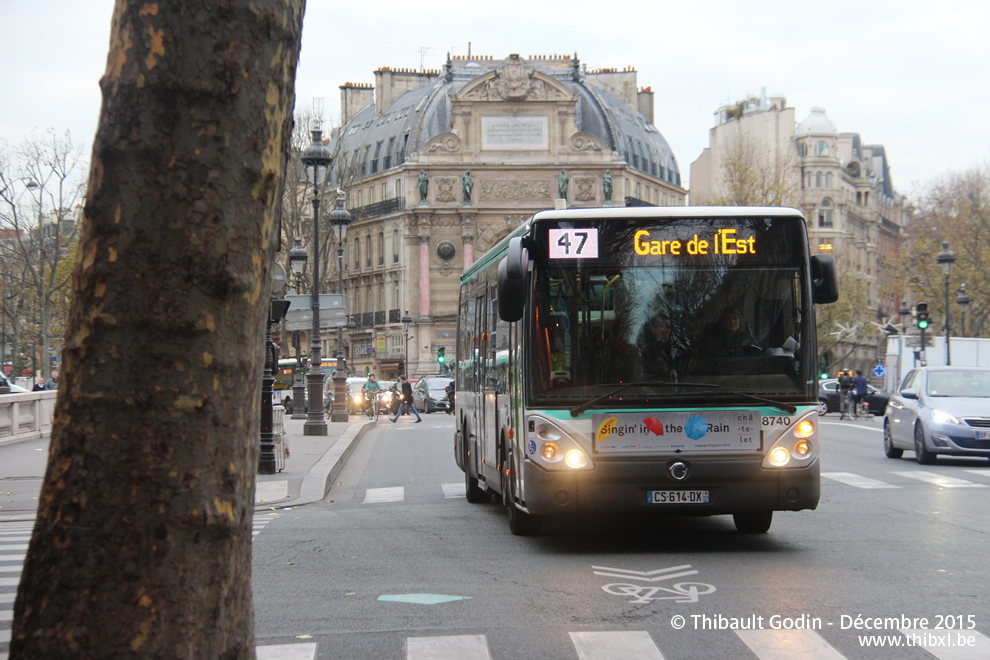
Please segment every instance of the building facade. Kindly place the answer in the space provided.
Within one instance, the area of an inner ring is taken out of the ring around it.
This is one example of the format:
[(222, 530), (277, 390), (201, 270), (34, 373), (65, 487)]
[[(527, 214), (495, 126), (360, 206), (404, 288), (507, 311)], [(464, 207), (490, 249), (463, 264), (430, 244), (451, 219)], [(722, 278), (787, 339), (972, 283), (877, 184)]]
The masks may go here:
[[(690, 204), (708, 204), (728, 197), (727, 159), (748, 159), (748, 166), (767, 178), (779, 177), (780, 205), (797, 207), (807, 218), (811, 253), (828, 253), (835, 256), (842, 290), (854, 293), (858, 318), (846, 319), (849, 336), (834, 351), (837, 359), (845, 359), (845, 364), (867, 366), (876, 360), (876, 329), (867, 322), (896, 317), (901, 301), (895, 280), (899, 254), (911, 214), (910, 204), (893, 187), (889, 160), (882, 145), (865, 145), (859, 134), (839, 131), (823, 109), (814, 107), (806, 118), (795, 124), (795, 109), (787, 107), (784, 97), (767, 98), (765, 94), (717, 109), (708, 147), (690, 167)], [(859, 331), (849, 330), (858, 322)]]
[[(342, 124), (332, 137), (331, 185), (344, 190), (352, 220), (344, 241), (344, 292), (352, 325), (346, 336), (350, 370), (390, 379), (406, 370), (411, 377), (443, 371), (436, 357), (443, 351), (448, 364), (453, 361), (460, 275), (474, 260), (537, 211), (558, 206), (684, 205), (686, 198), (678, 165), (668, 144), (652, 122), (653, 92), (638, 87), (636, 70), (589, 70), (569, 56), (529, 57), (510, 56), (503, 60), (474, 56), (449, 58), (443, 71), (375, 70), (375, 83), (341, 85)], [(330, 336), (327, 355), (337, 352)]]

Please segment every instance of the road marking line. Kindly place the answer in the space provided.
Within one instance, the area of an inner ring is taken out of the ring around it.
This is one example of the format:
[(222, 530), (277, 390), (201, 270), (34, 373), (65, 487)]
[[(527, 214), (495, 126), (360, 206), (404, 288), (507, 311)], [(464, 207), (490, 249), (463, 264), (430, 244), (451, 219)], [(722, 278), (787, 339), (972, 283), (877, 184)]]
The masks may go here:
[(312, 660), (316, 657), (317, 645), (313, 643), (256, 646), (256, 656), (257, 660)]
[[(920, 646), (940, 660), (967, 660), (990, 657), (990, 638), (974, 630), (960, 630), (900, 629), (901, 633), (917, 642), (911, 646)], [(959, 637), (971, 638), (975, 642), (974, 646), (962, 645), (958, 643)], [(931, 644), (923, 644), (924, 641), (934, 642)]]
[(837, 651), (817, 633), (807, 629), (789, 630), (760, 629), (762, 630), (735, 630), (736, 635), (760, 658), (782, 658), (806, 660), (845, 660), (844, 656)]
[(465, 482), (457, 482), (455, 483), (445, 483), (441, 485), (444, 495), (444, 497), (448, 499), (465, 497), (466, 491)]
[(407, 660), (487, 660), (491, 658), (486, 639), (484, 635), (462, 635), (458, 636), (416, 637), (407, 638)]
[(571, 639), (580, 660), (592, 660), (628, 658), (635, 658), (641, 660), (663, 660), (664, 657), (647, 631), (616, 632), (569, 632)]
[(364, 503), (378, 503), (399, 502), (404, 500), (404, 487), (388, 487), (386, 488), (381, 488), (367, 489)]
[(23, 551), (28, 550), (28, 544), (21, 544), (9, 545), (3, 544), (5, 545), (0, 545), (0, 551), (6, 551), (4, 552), (24, 550)]
[(983, 484), (977, 484), (969, 481), (941, 475), (936, 473), (923, 471), (903, 471), (901, 472), (891, 472), (892, 474), (929, 483), (947, 488), (986, 488), (987, 486)]
[(964, 471), (981, 476), (982, 477), (986, 477), (990, 478), (990, 470), (984, 469), (966, 469)]
[(830, 472), (826, 473), (821, 473), (821, 476), (830, 479), (855, 487), (865, 489), (892, 489), (901, 487), (892, 484), (858, 475), (853, 473), (843, 472)]

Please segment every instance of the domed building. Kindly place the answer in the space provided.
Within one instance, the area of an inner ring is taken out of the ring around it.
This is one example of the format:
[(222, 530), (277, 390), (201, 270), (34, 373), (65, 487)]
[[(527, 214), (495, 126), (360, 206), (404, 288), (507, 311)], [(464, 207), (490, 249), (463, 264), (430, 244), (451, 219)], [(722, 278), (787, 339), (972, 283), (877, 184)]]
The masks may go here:
[(653, 123), (653, 92), (638, 88), (636, 70), (588, 70), (571, 56), (522, 57), (514, 54), (503, 60), (475, 56), (448, 58), (443, 71), (375, 70), (375, 85), (347, 83), (341, 87), (341, 127), (332, 134), (331, 185), (343, 189), (352, 219), (344, 241), (344, 293), (352, 324), (349, 333), (352, 372), (372, 371), (385, 379), (403, 373), (407, 347), (410, 377), (445, 370), (436, 357), (443, 352), (448, 364), (453, 361), (460, 275), (475, 259), (537, 211), (558, 206), (577, 207), (684, 204), (686, 196), (677, 162), (667, 142)]
[[(691, 205), (719, 202), (729, 196), (725, 173), (727, 161), (743, 162), (746, 168), (761, 175), (754, 178), (775, 182), (767, 187), (779, 193), (775, 203), (800, 209), (807, 220), (812, 253), (829, 253), (835, 257), (843, 290), (858, 292), (852, 307), (868, 311), (867, 320), (894, 317), (902, 304), (894, 274), (912, 209), (907, 199), (894, 189), (885, 146), (864, 144), (859, 133), (840, 132), (822, 108), (814, 107), (802, 121), (795, 122), (795, 109), (788, 106), (784, 97), (767, 97), (764, 93), (717, 109), (715, 125), (710, 131), (710, 144), (690, 166)], [(842, 344), (833, 353), (846, 356), (847, 365), (867, 371), (877, 362), (876, 343), (871, 335), (868, 342)]]

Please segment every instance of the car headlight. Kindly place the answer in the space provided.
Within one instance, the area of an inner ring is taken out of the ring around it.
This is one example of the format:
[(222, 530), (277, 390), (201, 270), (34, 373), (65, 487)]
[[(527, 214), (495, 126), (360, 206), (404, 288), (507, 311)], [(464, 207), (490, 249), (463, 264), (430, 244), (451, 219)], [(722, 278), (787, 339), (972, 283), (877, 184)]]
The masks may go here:
[(931, 420), (937, 424), (952, 424), (959, 425), (962, 423), (957, 418), (945, 412), (932, 408), (931, 415)]

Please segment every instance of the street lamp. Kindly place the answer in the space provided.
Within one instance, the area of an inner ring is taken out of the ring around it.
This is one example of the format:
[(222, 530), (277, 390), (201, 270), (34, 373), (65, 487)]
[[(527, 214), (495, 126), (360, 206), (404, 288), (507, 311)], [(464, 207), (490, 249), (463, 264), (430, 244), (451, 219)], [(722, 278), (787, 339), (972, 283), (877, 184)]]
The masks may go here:
[[(338, 245), (337, 250), (338, 272), (338, 283), (337, 294), (343, 296), (343, 238), (347, 227), (351, 221), (350, 213), (344, 208), (344, 192), (338, 189), (335, 209), (330, 213), (330, 222), (338, 229)], [(345, 401), (346, 393), (346, 363), (343, 352), (343, 325), (337, 325), (337, 369), (334, 376), (334, 395), (336, 401)], [(345, 406), (335, 406), (332, 415), (331, 421), (338, 422), (348, 422), (348, 417)]]
[(408, 379), (409, 372), (408, 369), (408, 348), (409, 336), (408, 332), (409, 326), (412, 321), (412, 319), (407, 310), (401, 320), (404, 326), (404, 344), (405, 352), (404, 369), (403, 369), (405, 377)]
[(966, 293), (966, 283), (961, 283), (956, 300), (957, 305), (960, 307), (961, 313), (961, 336), (966, 337), (965, 322), (965, 314), (970, 302), (970, 299)]
[(308, 405), (308, 413), (304, 428), (304, 436), (326, 436), (328, 431), (323, 409), (323, 398), (322, 393), (325, 374), (322, 368), (319, 303), (320, 264), (319, 259), (319, 236), (320, 218), (319, 214), (320, 196), (326, 172), (331, 162), (331, 152), (322, 142), (322, 132), (317, 121), (312, 131), (312, 142), (303, 152), (301, 160), (306, 169), (308, 179), (312, 179), (314, 186), (313, 209), (313, 239), (314, 259), (311, 304), (312, 314), (311, 355), (309, 368), (307, 373)]
[[(306, 419), (306, 395), (301, 356), (300, 330), (294, 330), (293, 335), (293, 343), (296, 353), (296, 366), (294, 372), (292, 391), (292, 410), (291, 419)], [(303, 275), (308, 258), (308, 254), (301, 244), (301, 237), (296, 237), (294, 246), (289, 252), (288, 258), (291, 272), (296, 281), (295, 286), (296, 294), (301, 295)]]
[(956, 261), (956, 256), (948, 247), (949, 244), (947, 240), (942, 243), (943, 250), (937, 256), (936, 261), (942, 269), (944, 274), (945, 288), (945, 321), (944, 326), (946, 354), (946, 366), (951, 365), (950, 356), (950, 332), (949, 299), (949, 277), (952, 265)]

